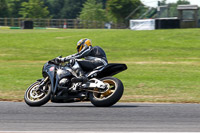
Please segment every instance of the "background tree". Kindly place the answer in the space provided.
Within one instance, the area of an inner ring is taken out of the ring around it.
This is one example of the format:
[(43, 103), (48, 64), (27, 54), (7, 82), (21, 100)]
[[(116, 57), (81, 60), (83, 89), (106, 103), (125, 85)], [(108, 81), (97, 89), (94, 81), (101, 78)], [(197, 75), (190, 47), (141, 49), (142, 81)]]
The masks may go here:
[(107, 3), (107, 10), (110, 14), (111, 13), (112, 16), (116, 18), (118, 22), (124, 22), (126, 17), (135, 9), (139, 6), (142, 5), (141, 1), (139, 0), (109, 0)]
[(0, 17), (4, 18), (2, 17), (8, 17), (9, 15), (8, 5), (6, 0), (0, 0)]
[(177, 5), (186, 5), (191, 3), (187, 0), (178, 0), (177, 3)]
[(96, 0), (97, 3), (102, 3), (103, 7), (103, 9), (106, 9), (106, 6), (107, 0)]
[(61, 18), (64, 18), (73, 19), (79, 16), (82, 8), (83, 8), (83, 3), (87, 2), (85, 1), (87, 0), (65, 0), (64, 6), (61, 11), (60, 14), (61, 12)]
[(85, 1), (87, 0), (43, 0), (45, 6), (48, 6), (48, 8), (50, 12), (50, 16), (53, 18), (59, 18), (74, 19), (78, 16), (79, 16), (80, 13), (82, 8), (83, 8), (83, 3), (87, 2)]
[(60, 13), (62, 9), (64, 6), (65, 0), (45, 0), (44, 3), (45, 6), (49, 6), (48, 7), (50, 14), (51, 17), (56, 19), (61, 18), (61, 13)]
[(44, 3), (39, 0), (30, 0), (27, 2), (23, 2), (21, 6), (22, 6), (19, 12), (19, 14), (23, 16), (25, 18), (47, 18), (49, 14), (49, 12), (47, 8), (48, 7), (44, 7)]
[(19, 14), (19, 11), (21, 7), (21, 5), (23, 2), (27, 2), (29, 0), (6, 0), (8, 1), (9, 13), (9, 17), (16, 18), (21, 17), (23, 16)]
[(86, 4), (85, 2), (82, 9), (82, 10), (80, 14), (80, 19), (82, 20), (97, 21), (107, 21), (106, 13), (104, 9), (101, 8), (103, 7), (101, 3), (96, 3), (96, 1), (94, 0), (87, 0)]
[(163, 1), (158, 1), (158, 6), (162, 6), (167, 4), (166, 1), (167, 0), (161, 0)]

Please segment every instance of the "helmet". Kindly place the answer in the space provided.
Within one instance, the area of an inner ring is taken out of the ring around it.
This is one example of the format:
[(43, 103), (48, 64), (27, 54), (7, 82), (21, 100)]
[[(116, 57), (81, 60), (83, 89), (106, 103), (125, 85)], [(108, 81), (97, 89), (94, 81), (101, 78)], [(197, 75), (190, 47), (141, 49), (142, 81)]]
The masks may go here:
[(77, 43), (77, 51), (80, 52), (83, 48), (88, 46), (92, 46), (91, 40), (89, 39), (84, 38), (84, 39), (79, 40)]

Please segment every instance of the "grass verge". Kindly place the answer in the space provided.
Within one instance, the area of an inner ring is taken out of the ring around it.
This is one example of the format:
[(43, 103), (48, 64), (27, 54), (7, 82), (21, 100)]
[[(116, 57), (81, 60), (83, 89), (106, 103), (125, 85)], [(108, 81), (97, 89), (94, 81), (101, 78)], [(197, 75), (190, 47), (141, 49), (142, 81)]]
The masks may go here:
[(66, 56), (75, 53), (75, 46), (77, 41), (81, 38), (91, 38), (94, 45), (99, 45), (106, 51), (109, 62), (126, 63), (129, 69), (115, 76), (123, 81), (125, 88), (124, 96), (120, 101), (127, 102), (171, 102), (200, 103), (200, 87), (199, 83), (200, 79), (200, 57), (200, 37), (199, 29), (162, 30), (150, 31), (113, 30), (68, 30), (0, 30), (0, 100), (23, 100), (24, 93), (27, 87), (37, 79), (41, 77), (41, 70), (44, 63), (48, 60), (60, 55)]

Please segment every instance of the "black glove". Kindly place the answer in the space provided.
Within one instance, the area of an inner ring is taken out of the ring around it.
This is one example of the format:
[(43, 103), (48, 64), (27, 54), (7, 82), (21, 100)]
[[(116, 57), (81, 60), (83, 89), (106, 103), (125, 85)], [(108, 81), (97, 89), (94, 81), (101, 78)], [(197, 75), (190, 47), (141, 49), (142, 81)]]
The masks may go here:
[(63, 59), (65, 63), (66, 62), (67, 62), (71, 60), (71, 56), (68, 56)]
[(57, 57), (56, 59), (55, 57), (55, 61), (56, 63), (60, 63), (64, 62), (64, 58)]

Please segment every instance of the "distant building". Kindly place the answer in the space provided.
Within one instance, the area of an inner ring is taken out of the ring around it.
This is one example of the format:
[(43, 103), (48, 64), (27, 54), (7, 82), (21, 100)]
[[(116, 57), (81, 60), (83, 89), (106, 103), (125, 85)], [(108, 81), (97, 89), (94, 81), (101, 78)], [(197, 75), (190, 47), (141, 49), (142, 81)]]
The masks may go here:
[(178, 17), (180, 20), (180, 27), (183, 28), (197, 28), (198, 26), (198, 12), (199, 8), (198, 5), (180, 5), (177, 7), (178, 13)]

